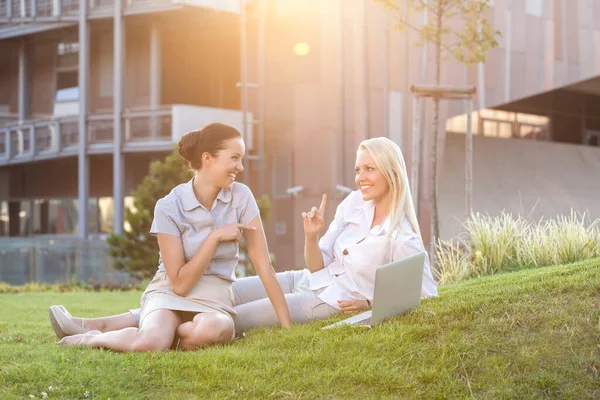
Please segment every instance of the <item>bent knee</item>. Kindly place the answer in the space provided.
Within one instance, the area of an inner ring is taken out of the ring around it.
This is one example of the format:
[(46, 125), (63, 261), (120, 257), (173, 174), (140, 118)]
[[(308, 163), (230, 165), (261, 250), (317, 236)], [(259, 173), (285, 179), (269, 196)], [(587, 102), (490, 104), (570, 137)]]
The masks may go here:
[(226, 343), (232, 339), (234, 328), (233, 320), (231, 318), (221, 314), (212, 313), (210, 314), (206, 313), (197, 315), (194, 319), (193, 324), (193, 329), (182, 332), (180, 346), (184, 349), (188, 350), (194, 348), (204, 347), (209, 345)]
[(140, 331), (135, 339), (132, 344), (132, 351), (139, 352), (158, 351), (162, 351), (167, 350), (171, 347), (173, 340), (173, 335), (161, 335), (153, 333), (148, 334)]

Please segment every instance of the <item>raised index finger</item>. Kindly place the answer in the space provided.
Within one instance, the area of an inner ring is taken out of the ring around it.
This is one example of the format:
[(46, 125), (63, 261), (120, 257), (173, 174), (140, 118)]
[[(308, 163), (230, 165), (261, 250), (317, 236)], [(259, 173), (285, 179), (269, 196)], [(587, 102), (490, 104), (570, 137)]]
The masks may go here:
[(238, 228), (243, 229), (252, 230), (256, 230), (256, 227), (252, 226), (242, 225), (244, 224), (238, 224)]
[(321, 203), (319, 209), (319, 213), (322, 217), (324, 214), (327, 198), (327, 195), (325, 194), (323, 194)]

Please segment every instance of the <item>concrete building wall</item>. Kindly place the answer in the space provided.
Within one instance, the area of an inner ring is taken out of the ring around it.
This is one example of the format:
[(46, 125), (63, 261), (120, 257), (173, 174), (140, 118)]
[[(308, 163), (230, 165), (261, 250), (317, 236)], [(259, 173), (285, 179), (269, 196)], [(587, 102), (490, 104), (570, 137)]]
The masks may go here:
[[(536, 221), (542, 218), (552, 218), (558, 215), (570, 215), (571, 210), (584, 213), (593, 220), (600, 217), (600, 198), (598, 194), (598, 185), (600, 173), (600, 148), (558, 143), (537, 142), (525, 140), (482, 137), (474, 137), (473, 148), (473, 207), (476, 212), (493, 216), (499, 215), (504, 211)], [(465, 204), (465, 135), (448, 133), (439, 189), (440, 238), (448, 239), (459, 234), (466, 215)]]

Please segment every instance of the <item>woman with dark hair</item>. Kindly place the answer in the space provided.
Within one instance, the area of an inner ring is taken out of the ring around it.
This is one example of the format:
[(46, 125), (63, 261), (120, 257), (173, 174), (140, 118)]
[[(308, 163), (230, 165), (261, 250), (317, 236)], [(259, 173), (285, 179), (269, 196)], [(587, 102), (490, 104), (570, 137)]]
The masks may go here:
[[(324, 318), (341, 312), (348, 313), (355, 312), (372, 306), (374, 291), (375, 272), (378, 266), (409, 257), (424, 251), (418, 222), (413, 205), (405, 163), (399, 147), (392, 141), (386, 138), (373, 138), (362, 142), (357, 150), (355, 168), (355, 182), (358, 189), (347, 196), (337, 208), (334, 219), (325, 234), (318, 238), (324, 227), (325, 194), (322, 199), (321, 206), (302, 213), (305, 236), (304, 254), (306, 269), (298, 271), (287, 271), (276, 274), (277, 281), (285, 295), (292, 321), (298, 323)], [(273, 291), (258, 277), (240, 278), (232, 285), (234, 308), (238, 315), (235, 321), (235, 331), (242, 332), (251, 328), (277, 325), (280, 313), (271, 295)], [(139, 325), (140, 316), (144, 316), (143, 308), (118, 315), (94, 319), (74, 318), (61, 306), (53, 306), (63, 328), (54, 331), (61, 337), (92, 329), (108, 331)], [(421, 290), (421, 297), (437, 297), (437, 288), (426, 257)]]
[(186, 133), (179, 142), (179, 153), (196, 173), (191, 180), (174, 188), (169, 194), (157, 202), (150, 233), (157, 237), (160, 251), (158, 271), (142, 295), (138, 326), (105, 332), (94, 330), (68, 336), (78, 331), (69, 330), (70, 316), (60, 305), (50, 307), (50, 320), (63, 345), (105, 348), (120, 351), (158, 351), (174, 347), (189, 350), (232, 340), (235, 334), (233, 319), (236, 315), (233, 300), (232, 283), (235, 279), (234, 271), (239, 259), (238, 252), (239, 242), (244, 234), (249, 255), (281, 325), (291, 326), (290, 315), (284, 295), (272, 267), (257, 204), (248, 187), (235, 181), (237, 174), (243, 171), (242, 160), (245, 153), (245, 145), (239, 132), (230, 126), (214, 123), (199, 130)]

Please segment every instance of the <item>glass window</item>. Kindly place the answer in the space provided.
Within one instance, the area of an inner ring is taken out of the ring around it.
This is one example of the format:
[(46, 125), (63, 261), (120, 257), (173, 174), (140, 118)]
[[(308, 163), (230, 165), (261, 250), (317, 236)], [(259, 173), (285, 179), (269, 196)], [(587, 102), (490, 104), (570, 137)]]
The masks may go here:
[(26, 200), (20, 201), (19, 222), (19, 236), (29, 236), (33, 231), (33, 209), (32, 205), (33, 201)]
[(542, 16), (543, 12), (543, 1), (541, 0), (527, 0), (526, 3), (526, 13), (533, 16), (540, 17)]
[(49, 233), (56, 234), (77, 234), (78, 214), (77, 200), (67, 199), (56, 199), (50, 200), (49, 213)]
[(8, 202), (6, 201), (0, 201), (0, 236), (9, 236), (9, 219)]
[(79, 43), (73, 39), (66, 39), (58, 43), (56, 73), (56, 87), (54, 113), (57, 116), (70, 115), (78, 115), (78, 110), (79, 91), (78, 82), (78, 71)]
[(113, 224), (113, 218), (114, 208), (113, 199), (109, 197), (98, 198), (98, 208), (99, 230), (100, 233), (108, 233), (112, 232)]

